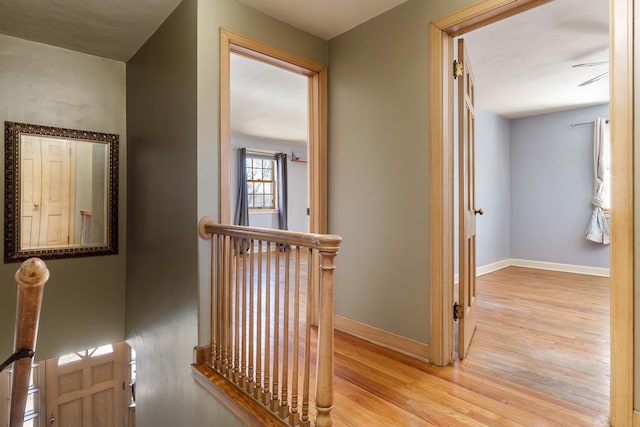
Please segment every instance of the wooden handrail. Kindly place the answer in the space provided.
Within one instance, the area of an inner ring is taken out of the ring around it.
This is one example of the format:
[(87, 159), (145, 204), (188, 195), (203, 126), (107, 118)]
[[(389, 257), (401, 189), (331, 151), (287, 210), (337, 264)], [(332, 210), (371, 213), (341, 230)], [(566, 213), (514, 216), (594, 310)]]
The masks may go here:
[[(290, 426), (332, 427), (334, 359), (333, 333), (335, 260), (342, 238), (338, 236), (219, 224), (209, 217), (203, 217), (198, 224), (198, 231), (201, 238), (212, 241), (211, 266), (211, 342), (206, 365), (253, 398)], [(312, 305), (308, 301), (318, 299), (320, 304), (315, 357), (311, 354)], [(309, 409), (311, 381), (309, 375), (311, 358), (315, 359), (315, 423), (311, 422)], [(305, 312), (301, 313), (300, 293), (306, 294)], [(301, 273), (301, 263), (306, 263), (306, 271)], [(202, 365), (197, 368), (201, 373), (207, 372)]]
[[(15, 274), (15, 278), (18, 285), (17, 307), (15, 327), (14, 352), (19, 352), (26, 349), (35, 351), (44, 284), (48, 281), (50, 273), (44, 262), (38, 258), (30, 258), (24, 262)], [(23, 427), (23, 422), (28, 392), (32, 358), (28, 357), (17, 360), (13, 364), (10, 412), (10, 427)]]
[(198, 227), (200, 237), (204, 239), (211, 239), (212, 235), (222, 235), (239, 238), (248, 239), (274, 241), (282, 244), (309, 247), (309, 248), (322, 250), (326, 252), (338, 252), (342, 238), (336, 235), (325, 234), (303, 233), (285, 230), (279, 230), (231, 225), (221, 224), (217, 224), (211, 217), (205, 216), (200, 221)]

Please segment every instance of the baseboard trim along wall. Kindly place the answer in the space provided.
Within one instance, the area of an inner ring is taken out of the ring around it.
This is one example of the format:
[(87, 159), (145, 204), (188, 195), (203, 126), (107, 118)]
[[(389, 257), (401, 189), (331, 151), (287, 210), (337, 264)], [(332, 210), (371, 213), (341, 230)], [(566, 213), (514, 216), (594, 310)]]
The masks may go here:
[(633, 427), (640, 427), (640, 411), (636, 410), (634, 410), (633, 413), (633, 417), (632, 421)]
[(547, 262), (515, 259), (510, 259), (510, 265), (513, 266), (523, 267), (539, 269), (573, 273), (597, 276), (606, 277), (610, 277), (610, 268), (605, 268), (595, 267), (565, 264)]
[(381, 346), (395, 351), (425, 362), (429, 362), (430, 354), (430, 348), (428, 344), (424, 343), (386, 331), (377, 328), (369, 325), (337, 315), (334, 315), (334, 329), (338, 330)]
[[(429, 362), (430, 354), (430, 348), (428, 344), (405, 337), (341, 316), (334, 315), (334, 328), (338, 330), (422, 361)], [(505, 259), (500, 261), (477, 267), (477, 277), (511, 266), (566, 272), (605, 277), (609, 277), (609, 268), (603, 268), (546, 262), (516, 259)], [(454, 283), (458, 283), (459, 275), (454, 274)], [(640, 412), (637, 417), (640, 421)]]
[(476, 276), (481, 276), (493, 272), (500, 270), (507, 267), (511, 265), (510, 263), (511, 259), (505, 259), (500, 261), (489, 264), (484, 265), (476, 268)]
[[(511, 266), (522, 267), (572, 273), (605, 277), (610, 277), (610, 268), (605, 268), (595, 267), (556, 263), (517, 259), (505, 259), (500, 261), (485, 265), (476, 268), (476, 277), (481, 276)], [(454, 275), (454, 284), (459, 283), (459, 276), (456, 272)]]

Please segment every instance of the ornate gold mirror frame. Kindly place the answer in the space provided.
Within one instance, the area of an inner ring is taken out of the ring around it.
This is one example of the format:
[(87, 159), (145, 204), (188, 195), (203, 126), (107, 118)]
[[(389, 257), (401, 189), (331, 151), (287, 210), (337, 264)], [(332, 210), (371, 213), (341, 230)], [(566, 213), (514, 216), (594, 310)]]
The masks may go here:
[(51, 259), (118, 254), (118, 159), (119, 135), (12, 122), (5, 122), (5, 263), (22, 261), (35, 256), (44, 259)]

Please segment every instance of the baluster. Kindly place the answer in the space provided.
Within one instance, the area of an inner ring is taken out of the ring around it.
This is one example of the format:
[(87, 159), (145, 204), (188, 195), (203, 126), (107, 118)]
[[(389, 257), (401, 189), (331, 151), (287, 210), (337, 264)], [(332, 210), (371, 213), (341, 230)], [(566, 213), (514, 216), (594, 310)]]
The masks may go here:
[(221, 332), (223, 339), (223, 350), (222, 373), (225, 377), (230, 377), (232, 354), (231, 319), (231, 276), (232, 256), (231, 238), (225, 235), (223, 244), (224, 250), (224, 271), (222, 312), (223, 320)]
[(284, 312), (282, 317), (283, 319), (283, 351), (282, 361), (283, 365), (282, 369), (281, 394), (281, 401), (279, 413), (281, 418), (286, 418), (288, 415), (288, 382), (289, 348), (289, 325), (290, 321), (289, 317), (290, 299), (290, 249), (289, 245), (284, 245), (285, 266), (284, 271)]
[(307, 303), (305, 308), (306, 312), (305, 337), (304, 341), (305, 345), (304, 354), (304, 366), (303, 389), (303, 393), (301, 417), (300, 425), (304, 427), (310, 427), (309, 412), (310, 374), (310, 361), (311, 341), (310, 334), (313, 316), (312, 315), (311, 293), (312, 291), (312, 276), (310, 267), (312, 264), (312, 259), (313, 251), (307, 247), (306, 251), (307, 257)]
[(255, 263), (254, 248), (255, 244), (253, 239), (251, 239), (250, 263), (249, 261), (250, 268), (249, 272), (250, 276), (248, 284), (249, 302), (248, 344), (249, 349), (248, 360), (248, 370), (246, 382), (246, 391), (250, 394), (252, 394), (254, 385), (254, 343), (255, 338), (254, 333), (254, 290), (253, 292), (254, 284), (254, 261)]
[(299, 420), (298, 405), (298, 368), (299, 346), (299, 324), (300, 320), (299, 316), (300, 296), (300, 248), (298, 245), (295, 250), (295, 270), (294, 293), (294, 317), (293, 324), (294, 328), (293, 337), (293, 364), (291, 402), (291, 408), (289, 420), (290, 425), (297, 425)]
[(240, 362), (239, 369), (239, 376), (238, 381), (240, 388), (245, 388), (247, 365), (247, 354), (246, 350), (247, 346), (247, 329), (246, 324), (247, 314), (247, 252), (247, 248), (250, 244), (248, 240), (244, 240), (243, 247), (244, 252), (242, 258), (242, 268), (241, 291), (242, 307), (238, 306), (240, 322), (238, 326), (239, 330), (240, 344), (241, 350), (239, 358)]
[(255, 377), (254, 398), (260, 402), (262, 398), (261, 391), (262, 377), (261, 379), (262, 359), (262, 282), (262, 269), (263, 249), (262, 240), (258, 240), (258, 247), (257, 272), (257, 301), (256, 308), (257, 306), (256, 315), (256, 368)]
[[(212, 348), (211, 353), (212, 361), (212, 365), (217, 371), (219, 367), (220, 350), (219, 348), (220, 342), (218, 331), (220, 325), (219, 318), (219, 304), (220, 300), (219, 296), (221, 279), (221, 272), (220, 268), (221, 264), (221, 255), (219, 241), (219, 235), (212, 235), (212, 263), (215, 263), (215, 268), (212, 264), (211, 291), (211, 320), (211, 344)], [(213, 275), (215, 271), (215, 276)]]
[(272, 392), (270, 409), (274, 412), (276, 411), (279, 405), (279, 392), (278, 388), (279, 370), (279, 335), (280, 299), (280, 294), (279, 290), (280, 284), (280, 252), (276, 244), (275, 270), (274, 305), (274, 317), (273, 321), (274, 325), (273, 338), (273, 359)]
[(316, 380), (316, 407), (317, 411), (316, 422), (316, 427), (332, 427), (331, 411), (333, 406), (334, 347), (333, 315), (334, 310), (333, 289), (333, 277), (335, 268), (334, 259), (337, 253), (337, 242), (328, 241), (322, 244), (319, 250), (321, 263), (320, 288), (320, 306), (318, 336), (317, 371)]
[(263, 404), (270, 404), (270, 372), (271, 362), (270, 358), (271, 342), (270, 330), (271, 328), (271, 321), (270, 317), (271, 309), (271, 242), (267, 241), (267, 252), (265, 286), (265, 360), (264, 364), (265, 372), (263, 383)]
[(239, 349), (240, 341), (240, 329), (239, 325), (240, 321), (239, 312), (238, 308), (240, 304), (239, 297), (240, 299), (240, 279), (241, 277), (240, 262), (241, 253), (244, 242), (240, 239), (235, 239), (235, 289), (232, 301), (235, 300), (233, 304), (233, 319), (232, 323), (233, 327), (232, 331), (234, 336), (233, 343), (233, 360), (232, 381), (237, 383), (239, 380), (240, 353)]

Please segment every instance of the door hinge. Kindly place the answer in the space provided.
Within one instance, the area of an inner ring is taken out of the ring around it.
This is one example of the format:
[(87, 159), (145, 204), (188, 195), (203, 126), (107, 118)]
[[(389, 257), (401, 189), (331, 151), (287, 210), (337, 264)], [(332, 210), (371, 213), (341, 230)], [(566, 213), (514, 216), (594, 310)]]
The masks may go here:
[(463, 307), (456, 302), (453, 306), (453, 317), (454, 321), (461, 319), (464, 317), (464, 312)]
[(464, 73), (464, 69), (463, 62), (460, 62), (456, 60), (454, 60), (453, 65), (453, 76), (455, 80), (458, 77), (462, 77)]

